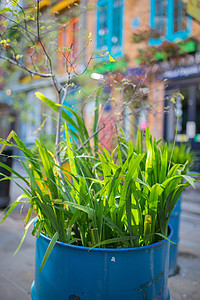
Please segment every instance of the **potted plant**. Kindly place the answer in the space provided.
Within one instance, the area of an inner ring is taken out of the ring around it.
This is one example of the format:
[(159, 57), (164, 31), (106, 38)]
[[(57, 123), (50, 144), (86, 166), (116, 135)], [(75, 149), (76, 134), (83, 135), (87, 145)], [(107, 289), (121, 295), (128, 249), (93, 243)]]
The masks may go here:
[[(173, 228), (173, 234), (171, 240), (174, 242), (170, 244), (170, 250), (169, 271), (169, 275), (171, 276), (176, 274), (179, 270), (179, 268), (177, 264), (179, 236), (180, 218), (181, 211), (182, 193), (174, 208), (172, 212), (170, 217), (169, 222)], [(179, 164), (183, 166), (181, 170), (182, 174), (186, 174), (191, 170), (195, 160), (195, 154), (192, 150), (191, 152), (191, 147), (186, 143), (187, 144), (174, 145), (171, 143), (172, 144), (168, 144), (168, 150), (170, 159), (172, 164)]]
[[(175, 165), (180, 167), (177, 168), (177, 173), (184, 175), (187, 174), (192, 167), (195, 159), (195, 152), (191, 151), (191, 147), (187, 144), (175, 145), (175, 143), (170, 143), (166, 145), (166, 143), (160, 143), (160, 149), (163, 156), (166, 156), (166, 148), (167, 146), (167, 159), (168, 169)], [(175, 204), (173, 209), (170, 215), (169, 222), (173, 229), (173, 234), (171, 240), (170, 247), (169, 270), (169, 276), (175, 275), (178, 271), (177, 261), (178, 251), (179, 234), (180, 216), (181, 208), (182, 192), (178, 200)], [(136, 149), (137, 153), (143, 153), (142, 147), (139, 147), (139, 152)], [(185, 181), (183, 176), (181, 182)], [(155, 176), (154, 179), (155, 181)]]
[[(36, 140), (36, 144), (38, 151), (37, 155), (20, 140), (16, 133), (12, 132), (7, 140), (0, 140), (3, 145), (1, 152), (6, 147), (15, 147), (23, 152), (23, 156), (19, 159), (27, 174), (25, 178), (0, 161), (0, 166), (13, 174), (12, 179), (19, 178), (28, 186), (22, 189), (23, 193), (10, 207), (5, 213), (1, 221), (2, 223), (18, 204), (29, 204), (29, 209), (24, 221), (25, 231), (17, 251), (20, 247), (30, 227), (34, 223), (32, 234), (36, 236), (36, 260), (35, 279), (31, 291), (32, 299), (121, 299), (125, 298), (138, 299), (169, 299), (167, 284), (168, 274), (169, 242), (172, 232), (168, 225), (170, 214), (183, 189), (190, 184), (194, 186), (194, 181), (190, 176), (177, 174), (180, 165), (168, 166), (167, 161), (167, 149), (161, 154), (157, 142), (152, 140), (149, 129), (146, 130), (146, 151), (141, 152), (141, 134), (138, 130), (138, 138), (137, 149), (134, 148), (131, 142), (124, 142), (122, 153), (120, 144), (111, 155), (106, 149), (98, 149), (97, 133), (99, 129), (97, 125), (98, 118), (95, 110), (94, 141), (94, 150), (89, 146), (90, 137), (83, 121), (74, 111), (67, 107), (62, 110), (68, 90), (72, 84), (71, 80), (76, 72), (76, 61), (79, 55), (73, 60), (73, 44), (67, 49), (53, 49), (53, 53), (58, 50), (65, 59), (67, 77), (65, 81), (59, 81), (48, 50), (52, 37), (47, 27), (42, 25), (39, 0), (37, 0), (33, 10), (26, 15), (22, 8), (22, 13), (8, 7), (1, 9), (2, 17), (15, 18), (16, 14), (22, 30), (19, 39), (13, 38), (11, 42), (8, 35), (13, 28), (8, 24), (5, 29), (1, 46), (6, 52), (1, 58), (35, 76), (52, 79), (57, 97), (57, 104), (51, 101), (40, 93), (36, 93), (38, 97), (58, 112), (55, 154), (48, 150), (42, 141)], [(30, 40), (34, 49), (31, 57), (41, 49), (46, 68), (37, 69), (33, 58), (31, 67), (23, 64), (21, 51), (14, 49), (16, 45), (22, 45), (24, 35)], [(75, 129), (74, 133), (63, 123), (66, 139), (65, 144), (60, 138), (61, 124), (61, 116)], [(91, 42), (91, 36), (89, 32), (86, 46)], [(13, 5), (20, 9), (18, 1), (13, 1)], [(42, 40), (44, 35), (49, 38), (49, 43)], [(67, 114), (66, 110), (70, 111), (76, 121)], [(106, 52), (109, 58), (113, 62), (113, 58)], [(89, 62), (95, 57), (92, 53)], [(180, 183), (183, 177), (187, 182)], [(124, 160), (124, 151), (127, 155)], [(58, 24), (53, 20), (53, 25)], [(68, 169), (64, 168), (67, 163)], [(3, 179), (7, 179), (6, 174)]]
[[(148, 127), (146, 131), (146, 150), (142, 151), (141, 133), (138, 129), (137, 145), (134, 149), (132, 142), (121, 142), (111, 155), (105, 148), (95, 152), (89, 145), (88, 133), (83, 121), (76, 113), (71, 110), (77, 122), (67, 117), (67, 121), (75, 124), (77, 132), (72, 134), (76, 136), (76, 142), (71, 138), (66, 124), (64, 124), (66, 141), (62, 143), (65, 157), (64, 162), (69, 164), (68, 170), (57, 164), (56, 156), (48, 150), (42, 142), (36, 141), (40, 158), (35, 158), (31, 150), (27, 148), (15, 133), (11, 134), (15, 144), (7, 140), (0, 140), (5, 147), (13, 146), (21, 149), (26, 159), (25, 163), (21, 157), (21, 162), (27, 173), (27, 177), (23, 177), (12, 169), (12, 173), (23, 180), (27, 184), (27, 189), (23, 189), (23, 193), (4, 215), (2, 223), (19, 203), (29, 203), (30, 207), (24, 222), (25, 228), (20, 247), (31, 224), (35, 222), (32, 234), (36, 236), (36, 261), (35, 278), (31, 291), (32, 299), (120, 299), (124, 298), (139, 299), (169, 299), (169, 293), (167, 287), (169, 256), (169, 240), (172, 234), (172, 230), (168, 225), (169, 218), (174, 206), (183, 190), (189, 185), (194, 185), (193, 177), (186, 175), (179, 174), (180, 164), (169, 166), (167, 145), (162, 153), (155, 139), (153, 140)], [(7, 170), (11, 168), (0, 163)], [(46, 99), (39, 93), (40, 98)], [(31, 217), (33, 212), (37, 215)], [(182, 183), (183, 177), (186, 182)]]

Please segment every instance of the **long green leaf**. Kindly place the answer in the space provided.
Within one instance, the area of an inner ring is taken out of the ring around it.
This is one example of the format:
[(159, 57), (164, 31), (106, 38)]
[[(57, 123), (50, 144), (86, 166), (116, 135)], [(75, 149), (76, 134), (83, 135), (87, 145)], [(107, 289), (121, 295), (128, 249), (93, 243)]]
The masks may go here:
[(141, 154), (142, 152), (142, 147), (141, 143), (142, 145), (141, 132), (139, 126), (137, 132), (136, 148), (138, 154)]
[(58, 240), (59, 238), (59, 234), (57, 231), (52, 238), (48, 246), (43, 259), (40, 269), (40, 273), (41, 272), (51, 253), (53, 249), (53, 248)]
[[(94, 120), (93, 133), (95, 133), (96, 132), (98, 128), (97, 129), (99, 117), (99, 96), (101, 89), (100, 87), (97, 91), (95, 102), (95, 111)], [(95, 155), (97, 158), (98, 144), (98, 132), (94, 137), (94, 145)]]
[[(59, 109), (59, 107), (56, 103), (49, 99), (40, 92), (36, 92), (35, 94), (37, 98), (44, 102), (46, 104), (50, 107), (56, 112), (58, 113)], [(78, 127), (72, 118), (64, 111), (62, 111), (62, 117), (77, 130), (78, 130)]]
[(37, 218), (36, 216), (35, 218), (34, 218), (30, 221), (29, 222), (25, 227), (24, 232), (22, 238), (18, 247), (14, 253), (14, 257), (15, 256), (21, 247), (21, 245), (22, 245), (25, 238), (28, 230), (31, 225)]
[(0, 222), (1, 225), (13, 211), (19, 203), (23, 203), (21, 200), (21, 199), (26, 198), (27, 198), (27, 195), (25, 194), (20, 195), (17, 199), (16, 199), (14, 203), (12, 203), (12, 204), (8, 210), (6, 210), (5, 214), (1, 221)]
[(167, 144), (165, 144), (164, 153), (163, 151), (161, 163), (161, 168), (159, 176), (159, 183), (162, 183), (166, 178), (167, 171), (168, 165), (168, 155)]
[(108, 239), (101, 242), (97, 244), (90, 248), (90, 250), (94, 248), (96, 248), (103, 245), (118, 243), (124, 242), (131, 241), (135, 240), (139, 238), (139, 236), (123, 236), (125, 237), (114, 238)]
[(53, 198), (57, 198), (58, 197), (58, 193), (56, 185), (56, 181), (53, 170), (53, 167), (50, 156), (44, 144), (41, 142), (36, 141), (42, 162), (42, 163), (44, 170), (45, 174), (47, 177), (48, 186), (51, 192)]
[(18, 172), (11, 168), (7, 165), (3, 163), (0, 162), (0, 167), (1, 167), (7, 170), (12, 174), (13, 173), (14, 174), (19, 178), (25, 182), (28, 187), (30, 185), (28, 181), (25, 179), (26, 177), (21, 176)]
[(196, 188), (194, 183), (195, 181), (193, 178), (187, 175), (181, 175), (183, 179), (184, 178), (194, 189)]

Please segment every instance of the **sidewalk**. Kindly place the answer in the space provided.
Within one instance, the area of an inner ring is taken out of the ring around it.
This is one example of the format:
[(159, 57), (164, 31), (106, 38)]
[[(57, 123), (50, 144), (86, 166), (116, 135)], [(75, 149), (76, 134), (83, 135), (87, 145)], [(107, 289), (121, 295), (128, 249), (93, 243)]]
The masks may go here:
[(18, 246), (23, 234), (23, 230), (24, 228), (21, 219), (19, 218), (18, 211), (12, 215), (13, 216), (8, 218), (6, 222), (0, 225), (0, 271), (0, 300), (26, 300), (31, 299), (30, 294), (30, 290), (31, 284), (34, 278), (34, 271), (35, 249), (35, 239), (29, 231), (24, 242), (24, 243), (18, 253), (14, 257), (13, 255)]
[[(14, 258), (13, 255), (18, 246), (24, 230), (19, 214), (19, 210), (16, 210), (0, 227), (0, 300), (29, 300), (31, 284), (34, 278), (35, 243), (35, 239), (31, 234), (31, 229), (30, 229), (20, 250)], [(200, 300), (200, 214), (200, 183), (198, 183), (196, 190), (189, 188), (183, 193), (183, 197), (181, 218), (179, 251), (178, 264), (180, 268), (180, 272), (175, 276), (169, 278), (169, 285), (171, 300)], [(12, 182), (11, 187), (11, 196), (13, 202), (20, 194), (20, 190)], [(108, 299), (101, 299), (104, 300), (110, 300)]]
[[(30, 290), (32, 282), (34, 278), (35, 249), (35, 238), (31, 234), (31, 227), (29, 230), (22, 246), (18, 253), (14, 257), (13, 255), (19, 244), (24, 232), (24, 227), (20, 215), (20, 208), (18, 206), (12, 214), (4, 223), (0, 225), (0, 295), (0, 300), (27, 300), (31, 299), (30, 294)], [(10, 192), (11, 202), (14, 202), (17, 197), (22, 193), (21, 189), (15, 184), (11, 181)], [(14, 161), (14, 165), (13, 166), (15, 170), (24, 176), (26, 175), (22, 167), (18, 162)], [(22, 185), (25, 189), (25, 184), (21, 180), (17, 179), (17, 183)], [(26, 212), (29, 207), (25, 207)], [(1, 215), (1, 209), (0, 212)]]
[(180, 268), (179, 274), (175, 276), (169, 278), (168, 284), (170, 291), (171, 300), (200, 300), (200, 183), (198, 183), (196, 190), (189, 188), (184, 191), (183, 196), (181, 217), (180, 232), (179, 254), (178, 259), (178, 264)]

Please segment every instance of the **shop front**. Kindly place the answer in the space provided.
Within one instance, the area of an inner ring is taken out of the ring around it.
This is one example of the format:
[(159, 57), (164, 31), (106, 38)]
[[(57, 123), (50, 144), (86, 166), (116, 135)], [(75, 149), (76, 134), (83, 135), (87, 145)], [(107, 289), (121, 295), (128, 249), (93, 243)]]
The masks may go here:
[(192, 149), (200, 152), (200, 52), (195, 52), (197, 53), (188, 55), (184, 59), (180, 60), (178, 67), (173, 69), (169, 67), (163, 74), (163, 78), (165, 79), (165, 106), (168, 107), (168, 111), (164, 117), (164, 139), (167, 141), (172, 141), (176, 130), (177, 119), (178, 119), (177, 138), (177, 142), (183, 143), (184, 142), (188, 142), (192, 147)]

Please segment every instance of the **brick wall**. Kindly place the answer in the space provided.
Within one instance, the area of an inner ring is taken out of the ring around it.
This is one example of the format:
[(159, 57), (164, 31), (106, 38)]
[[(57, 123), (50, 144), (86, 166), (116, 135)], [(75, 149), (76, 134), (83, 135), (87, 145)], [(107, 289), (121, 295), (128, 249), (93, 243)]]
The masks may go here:
[(142, 30), (147, 29), (149, 25), (149, 2), (151, 1), (145, 0), (126, 0), (125, 3), (124, 24), (124, 48), (125, 54), (128, 58), (128, 63), (129, 67), (133, 67), (136, 65), (135, 58), (137, 57), (138, 51), (139, 48), (143, 48), (145, 45), (145, 43), (135, 44), (131, 42), (131, 37), (134, 30), (131, 25), (132, 22), (134, 18), (139, 18), (140, 24), (139, 29)]

